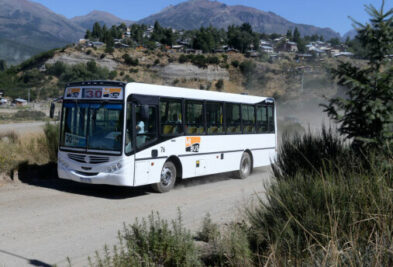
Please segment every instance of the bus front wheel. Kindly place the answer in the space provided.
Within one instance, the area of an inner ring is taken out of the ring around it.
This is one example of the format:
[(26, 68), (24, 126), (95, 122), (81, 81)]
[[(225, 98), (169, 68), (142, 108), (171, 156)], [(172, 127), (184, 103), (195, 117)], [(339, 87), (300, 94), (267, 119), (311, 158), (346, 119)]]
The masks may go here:
[(241, 158), (239, 172), (238, 170), (235, 174), (236, 178), (243, 179), (247, 178), (250, 174), (252, 169), (252, 162), (250, 154), (248, 152), (244, 152)]
[(174, 187), (176, 180), (176, 168), (174, 164), (170, 161), (167, 161), (164, 165), (162, 169), (160, 178), (160, 182), (152, 185), (154, 191), (158, 192), (159, 193), (164, 193), (169, 191)]

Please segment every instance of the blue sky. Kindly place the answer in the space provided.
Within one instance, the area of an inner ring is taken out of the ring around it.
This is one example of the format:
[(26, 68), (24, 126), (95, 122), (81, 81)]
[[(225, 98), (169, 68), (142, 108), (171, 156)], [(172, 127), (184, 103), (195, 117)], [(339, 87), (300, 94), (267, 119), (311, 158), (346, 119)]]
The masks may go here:
[[(361, 22), (367, 21), (368, 16), (364, 9), (364, 4), (372, 4), (379, 8), (383, 0), (219, 0), (229, 5), (244, 5), (256, 8), (265, 11), (271, 11), (293, 22), (313, 25), (321, 27), (329, 27), (338, 32), (343, 34), (352, 29), (351, 22), (347, 17), (350, 16)], [(84, 15), (93, 10), (104, 10), (124, 19), (137, 20), (158, 12), (169, 5), (175, 5), (185, 0), (83, 0), (33, 0), (44, 5), (52, 10), (69, 18), (80, 15)], [(390, 0), (385, 3), (386, 8), (393, 8), (393, 1)]]

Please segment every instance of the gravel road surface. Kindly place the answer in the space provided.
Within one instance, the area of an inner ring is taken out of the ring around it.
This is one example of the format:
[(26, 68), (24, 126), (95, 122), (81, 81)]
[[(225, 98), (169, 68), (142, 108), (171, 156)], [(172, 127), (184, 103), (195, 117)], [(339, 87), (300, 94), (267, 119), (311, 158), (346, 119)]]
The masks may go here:
[(146, 217), (153, 211), (159, 211), (162, 218), (171, 219), (176, 218), (178, 208), (180, 208), (184, 219), (185, 226), (194, 231), (198, 229), (205, 214), (209, 212), (215, 222), (223, 223), (239, 217), (241, 208), (254, 199), (256, 195), (263, 196), (265, 183), (269, 182), (270, 170), (265, 168), (255, 170), (253, 174), (245, 180), (231, 179), (228, 174), (209, 176), (182, 181), (171, 192), (164, 194), (153, 193), (149, 187), (133, 188), (127, 188), (96, 185), (87, 185), (62, 180), (36, 181), (25, 183), (13, 183), (0, 185), (0, 266), (47, 266), (54, 264), (61, 266), (67, 266), (66, 256), (70, 258), (73, 266), (86, 266), (88, 256), (93, 256), (96, 250), (102, 251), (104, 244), (112, 245), (116, 243), (117, 231), (122, 228), (124, 222), (131, 223), (138, 217)]

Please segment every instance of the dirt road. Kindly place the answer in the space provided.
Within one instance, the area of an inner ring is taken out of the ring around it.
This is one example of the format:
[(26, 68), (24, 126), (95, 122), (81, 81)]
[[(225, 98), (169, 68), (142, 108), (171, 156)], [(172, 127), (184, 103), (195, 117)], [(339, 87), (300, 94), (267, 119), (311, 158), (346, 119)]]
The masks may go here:
[(60, 266), (67, 265), (66, 256), (70, 257), (73, 266), (86, 266), (88, 256), (94, 256), (95, 250), (102, 250), (104, 244), (112, 245), (116, 243), (117, 231), (122, 228), (123, 222), (132, 223), (136, 217), (146, 217), (153, 211), (159, 211), (162, 218), (171, 219), (176, 217), (178, 208), (180, 208), (184, 219), (184, 225), (192, 230), (198, 229), (205, 214), (209, 212), (215, 222), (229, 221), (239, 216), (240, 210), (258, 194), (263, 196), (264, 188), (263, 184), (269, 181), (269, 169), (257, 169), (247, 180), (238, 180), (229, 178), (226, 174), (205, 177), (184, 181), (177, 185), (173, 191), (165, 194), (157, 194), (152, 192), (149, 187), (135, 189), (104, 186), (93, 186), (58, 180), (35, 182), (28, 184), (7, 184), (0, 187), (0, 266), (47, 266), (54, 263)]

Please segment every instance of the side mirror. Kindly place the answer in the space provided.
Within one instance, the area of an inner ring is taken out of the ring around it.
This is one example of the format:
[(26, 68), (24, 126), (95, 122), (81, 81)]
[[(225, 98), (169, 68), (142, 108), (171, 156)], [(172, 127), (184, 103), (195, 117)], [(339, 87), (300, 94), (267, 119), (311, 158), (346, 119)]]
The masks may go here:
[(49, 114), (51, 119), (55, 118), (54, 117), (55, 108), (55, 104), (52, 102), (50, 106), (50, 114)]

